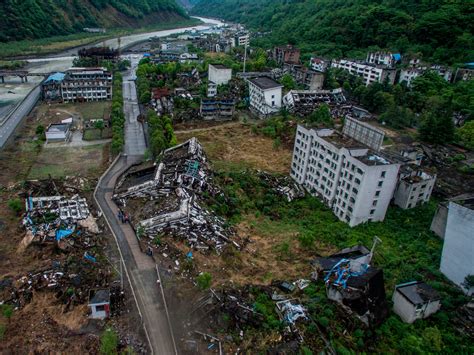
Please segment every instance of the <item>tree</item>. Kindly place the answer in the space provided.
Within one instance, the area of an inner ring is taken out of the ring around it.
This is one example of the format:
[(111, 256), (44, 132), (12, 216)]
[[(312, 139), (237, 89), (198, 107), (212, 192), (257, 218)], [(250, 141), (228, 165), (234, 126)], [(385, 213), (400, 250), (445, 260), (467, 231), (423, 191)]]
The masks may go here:
[(308, 117), (308, 121), (311, 123), (318, 123), (331, 126), (333, 123), (329, 106), (326, 104), (322, 104), (309, 116)]
[(397, 105), (391, 105), (380, 117), (380, 121), (394, 128), (398, 129), (412, 126), (415, 120), (415, 117), (410, 109), (401, 107)]
[(209, 289), (212, 283), (212, 275), (206, 272), (202, 272), (204, 273), (199, 274), (196, 280), (199, 288), (202, 290), (204, 290)]
[(280, 82), (284, 87), (287, 90), (292, 90), (296, 88), (296, 83), (292, 76), (289, 74), (284, 74), (280, 80)]
[(454, 137), (454, 124), (451, 116), (446, 112), (439, 110), (434, 110), (430, 111), (425, 111), (422, 117), (418, 132), (421, 140), (429, 143), (438, 144), (448, 143), (452, 141)]
[(100, 354), (105, 355), (110, 355), (115, 354), (117, 353), (118, 341), (118, 336), (115, 331), (111, 328), (107, 328), (102, 334), (100, 338)]
[(100, 137), (102, 138), (103, 131), (105, 127), (105, 125), (103, 120), (96, 120), (94, 124), (94, 127), (100, 131)]
[(474, 121), (470, 121), (466, 123), (461, 127), (456, 131), (458, 138), (463, 145), (472, 150), (474, 150)]

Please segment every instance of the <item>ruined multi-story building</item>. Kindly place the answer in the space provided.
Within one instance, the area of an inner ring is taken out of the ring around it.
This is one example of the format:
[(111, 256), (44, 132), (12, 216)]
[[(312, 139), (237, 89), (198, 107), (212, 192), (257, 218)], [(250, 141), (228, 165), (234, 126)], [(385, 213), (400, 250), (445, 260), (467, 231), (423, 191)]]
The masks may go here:
[(111, 72), (104, 68), (72, 68), (65, 72), (65, 76), (61, 83), (61, 91), (63, 102), (74, 102), (110, 100), (112, 97), (112, 84), (113, 76)]
[(400, 164), (392, 162), (378, 153), (371, 150), (366, 146), (352, 139), (345, 137), (333, 129), (312, 129), (299, 125), (297, 130), (290, 174), (296, 181), (304, 186), (311, 194), (319, 196), (333, 211), (340, 220), (348, 223), (351, 227), (365, 222), (376, 221), (383, 221), (397, 183)]
[(272, 52), (272, 59), (276, 61), (277, 63), (281, 65), (285, 63), (290, 64), (299, 64), (300, 62), (300, 50), (297, 48), (291, 45), (286, 45), (288, 46), (276, 47), (274, 48)]
[(210, 98), (201, 100), (200, 113), (201, 117), (205, 120), (219, 120), (232, 119), (235, 112), (235, 100), (231, 98)]
[(333, 60), (331, 64), (331, 68), (337, 68), (345, 70), (354, 75), (359, 76), (363, 79), (365, 85), (369, 85), (376, 82), (381, 83), (385, 82), (387, 80), (389, 84), (394, 84), (396, 77), (396, 70), (388, 68), (385, 66), (370, 64), (363, 62), (342, 59), (340, 60)]
[(397, 53), (394, 54), (390, 52), (369, 52), (367, 55), (366, 62), (370, 64), (381, 65), (383, 65), (387, 67), (392, 68), (398, 63), (401, 61), (401, 55)]
[(412, 208), (428, 202), (436, 182), (436, 174), (431, 174), (427, 171), (419, 167), (418, 165), (409, 164), (403, 166), (400, 170), (399, 182), (394, 195), (394, 203), (404, 209)]
[(248, 80), (249, 86), (250, 106), (251, 110), (261, 117), (266, 117), (276, 113), (281, 109), (282, 103), (282, 85), (270, 78), (265, 76), (263, 77), (254, 78)]

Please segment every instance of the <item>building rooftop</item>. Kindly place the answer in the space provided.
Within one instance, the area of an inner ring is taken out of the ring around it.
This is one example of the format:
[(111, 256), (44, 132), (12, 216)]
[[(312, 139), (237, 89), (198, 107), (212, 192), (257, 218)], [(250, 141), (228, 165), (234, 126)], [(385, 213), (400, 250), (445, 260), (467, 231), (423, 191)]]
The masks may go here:
[(269, 77), (263, 76), (264, 77), (253, 78), (255, 79), (250, 79), (248, 80), (261, 89), (264, 90), (282, 87), (284, 86)]
[(450, 201), (458, 204), (464, 207), (474, 210), (474, 194), (470, 193), (466, 194), (463, 194), (453, 198), (448, 201)]
[(396, 291), (400, 292), (408, 301), (414, 305), (422, 304), (435, 301), (440, 300), (440, 297), (437, 291), (430, 286), (423, 282), (412, 282), (401, 284), (396, 286)]
[(59, 123), (57, 124), (50, 124), (47, 130), (47, 132), (67, 132), (69, 128), (70, 125), (68, 124)]
[(359, 160), (366, 165), (370, 166), (385, 165), (389, 165), (394, 164), (387, 158), (378, 153), (369, 152), (367, 155), (355, 157)]
[(94, 304), (109, 303), (110, 301), (110, 290), (106, 289), (101, 289), (103, 290), (98, 290), (91, 298), (89, 302), (89, 304)]
[(226, 70), (231, 69), (225, 66), (226, 65), (218, 64), (209, 64), (211, 65), (215, 68), (219, 70)]

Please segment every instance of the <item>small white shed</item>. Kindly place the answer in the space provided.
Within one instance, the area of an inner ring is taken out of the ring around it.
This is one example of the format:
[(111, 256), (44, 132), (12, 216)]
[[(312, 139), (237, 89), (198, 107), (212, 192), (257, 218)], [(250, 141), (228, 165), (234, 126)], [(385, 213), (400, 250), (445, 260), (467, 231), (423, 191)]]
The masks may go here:
[(46, 136), (47, 142), (55, 142), (66, 141), (69, 139), (70, 133), (70, 124), (66, 123), (62, 123), (60, 124), (50, 124), (46, 132)]
[(91, 297), (88, 305), (91, 310), (90, 318), (95, 319), (104, 319), (110, 317), (110, 290), (103, 289), (101, 290), (97, 290)]
[(392, 299), (394, 304), (393, 309), (395, 313), (399, 315), (402, 320), (407, 323), (412, 323), (418, 319), (424, 319), (437, 312), (441, 306), (439, 293), (424, 282), (413, 281), (396, 286)]

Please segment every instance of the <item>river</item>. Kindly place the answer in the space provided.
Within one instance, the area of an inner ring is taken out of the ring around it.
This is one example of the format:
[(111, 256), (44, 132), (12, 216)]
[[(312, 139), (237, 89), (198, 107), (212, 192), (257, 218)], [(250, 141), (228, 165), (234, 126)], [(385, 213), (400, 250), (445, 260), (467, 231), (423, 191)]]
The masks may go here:
[[(43, 80), (41, 77), (30, 77), (28, 83), (21, 83), (20, 78), (14, 77), (8, 77), (5, 84), (0, 84), (0, 123), (2, 122), (5, 115), (19, 102), (24, 99), (32, 89)], [(63, 52), (52, 55), (47, 55), (35, 58), (27, 59), (28, 64), (26, 70), (36, 73), (47, 73), (59, 71), (64, 71), (71, 67), (74, 57), (73, 55), (77, 53), (78, 48), (66, 50)], [(200, 30), (206, 30), (216, 26), (224, 26), (222, 22), (217, 20), (199, 17), (195, 17), (203, 22), (203, 24), (191, 27), (173, 29), (136, 34), (121, 37), (121, 47), (123, 47), (146, 40), (152, 37), (165, 37), (174, 34), (182, 33), (193, 29)], [(105, 45), (114, 48), (118, 48), (118, 37), (112, 39), (106, 40)], [(102, 42), (96, 46), (103, 46), (104, 42)]]

